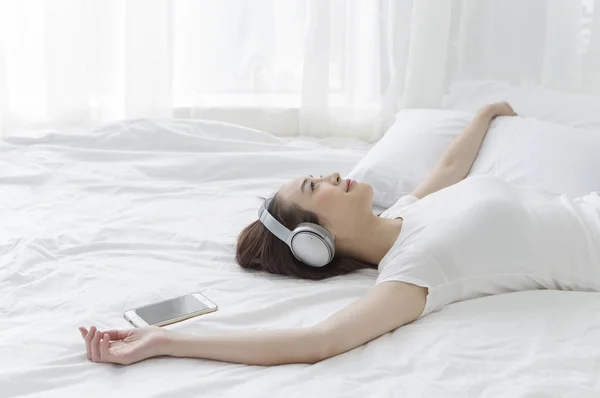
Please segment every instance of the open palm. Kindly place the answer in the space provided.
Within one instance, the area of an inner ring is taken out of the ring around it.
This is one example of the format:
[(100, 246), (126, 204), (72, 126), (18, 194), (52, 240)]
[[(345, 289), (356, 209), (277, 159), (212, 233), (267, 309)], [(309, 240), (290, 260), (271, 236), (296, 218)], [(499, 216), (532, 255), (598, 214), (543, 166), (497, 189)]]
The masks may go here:
[(97, 330), (95, 326), (92, 326), (89, 331), (82, 327), (78, 328), (85, 341), (88, 360), (96, 362), (116, 363), (127, 365), (152, 357), (161, 355), (165, 355), (164, 349), (167, 342), (167, 331), (158, 327), (152, 326), (134, 329), (101, 331)]

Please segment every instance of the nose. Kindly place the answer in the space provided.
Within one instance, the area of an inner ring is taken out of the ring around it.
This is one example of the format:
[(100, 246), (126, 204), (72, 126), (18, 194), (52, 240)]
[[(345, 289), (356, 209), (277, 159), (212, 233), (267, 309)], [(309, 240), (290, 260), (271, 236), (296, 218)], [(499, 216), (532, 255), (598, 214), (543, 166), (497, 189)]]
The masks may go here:
[(338, 172), (335, 172), (326, 177), (327, 181), (334, 185), (338, 185), (341, 184), (342, 181), (341, 176)]

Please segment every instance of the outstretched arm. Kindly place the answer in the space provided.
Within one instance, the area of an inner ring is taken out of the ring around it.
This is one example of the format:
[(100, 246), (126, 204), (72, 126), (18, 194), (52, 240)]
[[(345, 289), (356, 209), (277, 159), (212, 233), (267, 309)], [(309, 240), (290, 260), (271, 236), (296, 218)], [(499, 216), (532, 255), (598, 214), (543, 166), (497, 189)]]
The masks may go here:
[[(346, 352), (418, 318), (424, 309), (427, 289), (402, 282), (384, 282), (374, 288), (364, 296), (324, 321), (312, 327), (286, 330), (263, 331), (206, 336), (200, 336), (168, 331), (164, 329), (151, 327), (124, 331), (97, 332), (80, 329), (86, 343), (89, 358), (95, 362), (133, 363), (153, 356), (166, 355), (177, 357), (193, 357), (256, 365), (274, 365), (296, 363), (313, 363)], [(127, 339), (126, 333), (141, 335), (129, 342), (122, 343)]]
[(476, 158), (484, 138), (491, 122), (496, 116), (515, 116), (516, 114), (508, 103), (503, 102), (494, 104), (488, 105), (479, 110), (476, 115), (461, 134), (455, 138), (450, 147), (444, 154), (434, 169), (423, 183), (416, 188), (411, 194), (417, 197), (422, 198), (432, 193), (452, 185), (464, 179), (468, 174)]

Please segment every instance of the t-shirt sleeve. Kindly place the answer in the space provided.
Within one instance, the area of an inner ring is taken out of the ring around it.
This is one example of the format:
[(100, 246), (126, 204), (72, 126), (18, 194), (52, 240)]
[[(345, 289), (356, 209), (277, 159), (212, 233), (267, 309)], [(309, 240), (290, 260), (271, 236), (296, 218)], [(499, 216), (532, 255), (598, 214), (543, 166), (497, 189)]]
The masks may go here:
[(410, 195), (405, 195), (400, 198), (395, 204), (386, 210), (381, 214), (381, 217), (388, 218), (394, 218), (407, 207), (419, 200), (416, 196), (408, 194)]
[(380, 264), (378, 277), (376, 281), (376, 285), (386, 282), (390, 282), (394, 281), (408, 283), (428, 289), (428, 295), (426, 301), (426, 305), (420, 317), (428, 314), (438, 307), (437, 303), (438, 298), (435, 292), (437, 286), (444, 283), (445, 277), (438, 267), (429, 257), (416, 254), (417, 253), (403, 253), (387, 259), (385, 262)]
[(401, 197), (397, 202), (397, 204), (405, 206), (409, 205), (419, 200), (416, 196), (409, 194)]
[(402, 254), (386, 260), (385, 263), (381, 263), (379, 269), (379, 274), (375, 284), (379, 284), (388, 281), (399, 281), (413, 284), (424, 287), (430, 288), (435, 285), (442, 282), (438, 270), (427, 257), (410, 254)]
[(416, 196), (408, 194), (401, 197), (392, 207), (404, 208), (414, 203), (419, 200)]

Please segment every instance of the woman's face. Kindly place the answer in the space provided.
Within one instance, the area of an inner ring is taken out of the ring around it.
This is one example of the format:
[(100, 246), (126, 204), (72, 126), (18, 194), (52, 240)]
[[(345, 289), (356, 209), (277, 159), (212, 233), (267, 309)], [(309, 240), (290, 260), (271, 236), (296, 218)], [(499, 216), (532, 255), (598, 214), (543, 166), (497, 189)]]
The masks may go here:
[(297, 178), (282, 187), (279, 192), (279, 196), (285, 202), (295, 204), (306, 210), (316, 213), (324, 226), (336, 237), (343, 235), (345, 231), (352, 231), (359, 226), (365, 215), (372, 215), (372, 204), (373, 190), (370, 185), (352, 180), (342, 179), (338, 172), (330, 175), (317, 178), (310, 176)]

